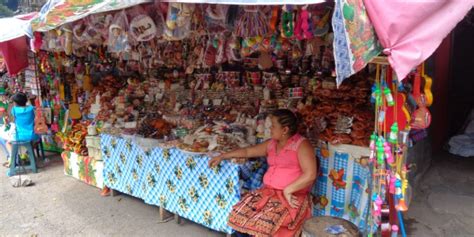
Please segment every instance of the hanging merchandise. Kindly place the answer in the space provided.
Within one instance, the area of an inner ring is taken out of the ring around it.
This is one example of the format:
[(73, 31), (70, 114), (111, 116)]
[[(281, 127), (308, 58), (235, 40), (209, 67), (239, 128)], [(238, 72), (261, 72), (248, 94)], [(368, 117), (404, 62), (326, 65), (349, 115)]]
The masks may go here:
[(135, 40), (140, 42), (143, 41), (148, 41), (154, 38), (156, 35), (157, 30), (155, 24), (152, 19), (148, 16), (144, 15), (139, 15), (132, 19), (132, 20), (130, 24), (130, 34)]
[(297, 15), (296, 25), (294, 31), (295, 37), (299, 40), (310, 39), (313, 37), (313, 33), (311, 31), (310, 26), (310, 22), (311, 16), (308, 10), (307, 11), (308, 6), (302, 6)]
[(424, 83), (424, 94), (423, 92), (424, 101), (427, 107), (429, 107), (432, 105), (433, 101), (433, 95), (431, 90), (432, 82), (432, 78), (428, 75), (425, 72), (425, 64), (427, 63), (422, 63), (420, 67), (421, 67), (421, 76)]
[(235, 27), (234, 32), (235, 35), (242, 38), (263, 36), (267, 35), (268, 31), (268, 26), (267, 21), (265, 15), (261, 11), (261, 7), (257, 6), (244, 6), (243, 9), (244, 12), (238, 20)]
[(41, 32), (36, 32), (34, 33), (34, 37), (30, 42), (30, 47), (35, 53), (40, 52), (38, 51), (42, 48), (43, 42), (43, 37)]
[(293, 7), (291, 6), (285, 5), (282, 10), (281, 29), (281, 37), (284, 38), (291, 38), (294, 34), (294, 14)]
[(108, 47), (108, 52), (119, 53), (131, 50), (129, 45), (127, 33), (129, 29), (129, 25), (128, 23), (127, 16), (124, 10), (116, 14), (109, 28)]
[[(339, 85), (344, 80), (362, 69), (374, 58), (382, 52), (382, 48), (379, 43), (372, 23), (369, 19), (363, 1), (335, 0), (334, 14), (332, 14), (332, 26), (335, 38), (333, 42), (334, 46), (334, 54), (336, 66), (337, 80)], [(330, 15), (321, 18), (321, 21), (316, 21), (317, 24), (314, 33), (317, 35), (321, 26), (325, 27), (324, 21), (329, 22)]]
[(73, 34), (71, 25), (67, 24), (69, 25), (65, 25), (62, 27), (61, 28), (64, 35), (64, 43), (62, 44), (64, 48), (63, 48), (66, 55), (72, 55), (73, 51)]
[[(403, 84), (396, 79), (396, 75), (394, 75), (393, 71), (389, 66), (386, 73), (387, 83), (384, 91), (390, 91), (388, 99), (393, 100), (393, 106), (388, 106), (385, 111), (386, 115), (386, 120), (384, 128), (384, 131), (387, 132), (391, 131), (395, 126), (399, 131), (407, 129), (410, 124), (411, 119), (411, 115), (406, 105), (407, 98), (405, 90)], [(378, 93), (382, 93), (378, 87)], [(389, 93), (384, 93), (385, 95)]]
[(422, 75), (421, 68), (418, 68), (421, 70), (416, 71), (414, 76), (413, 89), (413, 97), (416, 102), (417, 107), (413, 114), (412, 120), (410, 126), (414, 129), (425, 129), (430, 126), (431, 120), (431, 114), (426, 105), (426, 97), (421, 95), (421, 85)]
[(226, 30), (226, 17), (228, 12), (229, 6), (230, 5), (223, 5), (219, 4), (215, 5), (213, 4), (209, 4), (205, 9), (206, 15), (205, 13), (206, 19), (206, 31), (210, 33), (218, 33), (222, 32)]
[(164, 38), (168, 40), (181, 40), (187, 37), (190, 33), (191, 25), (191, 21), (195, 7), (195, 4), (172, 3), (168, 3), (168, 9), (164, 31)]
[[(402, 236), (406, 236), (402, 213), (408, 210), (409, 203), (411, 196), (411, 189), (407, 178), (408, 166), (406, 156), (407, 156), (409, 127), (407, 128), (402, 125), (399, 129), (399, 124), (403, 124), (409, 122), (404, 114), (402, 107), (405, 102), (397, 99), (399, 94), (404, 92), (398, 84), (398, 80), (393, 80), (394, 74), (392, 69), (388, 66), (376, 64), (376, 68), (377, 74), (373, 92), (375, 107), (376, 118), (380, 118), (375, 122), (375, 131), (370, 140), (370, 144), (371, 154), (369, 158), (372, 177), (372, 185), (369, 191), (371, 195), (371, 213), (369, 221), (371, 232), (367, 234), (372, 237), (372, 231), (379, 229), (382, 236), (385, 235), (396, 234), (400, 232)], [(415, 75), (415, 92), (419, 80), (420, 74)], [(386, 91), (388, 87), (394, 94), (394, 98), (392, 102), (391, 94)], [(392, 108), (392, 113), (384, 113), (391, 108)], [(396, 225), (391, 225), (394, 223), (399, 223)]]
[(48, 132), (48, 128), (46, 124), (46, 120), (42, 112), (42, 109), (40, 99), (42, 97), (38, 97), (36, 101), (35, 102), (36, 105), (34, 106), (36, 107), (34, 123), (34, 133), (40, 135), (45, 134)]

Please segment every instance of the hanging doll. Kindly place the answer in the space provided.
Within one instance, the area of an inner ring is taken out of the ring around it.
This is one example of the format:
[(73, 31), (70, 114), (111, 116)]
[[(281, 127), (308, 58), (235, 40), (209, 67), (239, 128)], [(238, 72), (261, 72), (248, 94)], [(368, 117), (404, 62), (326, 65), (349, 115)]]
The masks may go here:
[(268, 26), (266, 18), (264, 14), (260, 10), (259, 6), (244, 6), (244, 12), (237, 22), (234, 30), (234, 34), (239, 37), (245, 38), (249, 37), (265, 36), (268, 32)]

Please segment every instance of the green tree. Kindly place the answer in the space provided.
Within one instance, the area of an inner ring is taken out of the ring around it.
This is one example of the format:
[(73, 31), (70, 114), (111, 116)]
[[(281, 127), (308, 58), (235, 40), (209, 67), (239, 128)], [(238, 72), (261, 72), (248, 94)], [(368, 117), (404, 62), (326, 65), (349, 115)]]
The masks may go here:
[[(2, 4), (0, 4), (0, 17), (8, 17), (13, 16), (13, 10), (12, 12), (9, 8)], [(1, 1), (3, 0), (0, 0)]]

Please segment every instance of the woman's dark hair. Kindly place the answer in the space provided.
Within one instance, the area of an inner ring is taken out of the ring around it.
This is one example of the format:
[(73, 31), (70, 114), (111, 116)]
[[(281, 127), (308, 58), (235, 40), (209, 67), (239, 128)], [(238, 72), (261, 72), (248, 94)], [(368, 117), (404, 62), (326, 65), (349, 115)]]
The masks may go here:
[(273, 111), (271, 114), (271, 116), (275, 117), (282, 127), (288, 127), (289, 129), (289, 135), (291, 136), (297, 133), (298, 131), (298, 118), (296, 114), (290, 110), (286, 109), (280, 109)]
[(26, 102), (27, 104), (28, 99), (27, 95), (23, 93), (16, 93), (13, 97), (12, 99), (15, 103), (16, 105), (21, 106), (26, 106)]

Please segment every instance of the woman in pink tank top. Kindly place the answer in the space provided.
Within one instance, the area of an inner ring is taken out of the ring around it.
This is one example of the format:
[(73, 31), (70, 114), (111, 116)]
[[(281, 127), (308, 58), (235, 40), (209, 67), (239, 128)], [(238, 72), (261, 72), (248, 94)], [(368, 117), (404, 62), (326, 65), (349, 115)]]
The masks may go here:
[(269, 167), (264, 176), (262, 188), (243, 195), (242, 199), (233, 208), (228, 221), (229, 226), (242, 233), (258, 236), (299, 236), (304, 221), (311, 216), (309, 192), (317, 176), (317, 166), (314, 151), (310, 143), (297, 133), (298, 120), (295, 114), (289, 110), (275, 110), (271, 115), (271, 139), (254, 146), (240, 149), (226, 153), (211, 159), (208, 165), (212, 167), (218, 164), (224, 159), (260, 157), (266, 156)]

